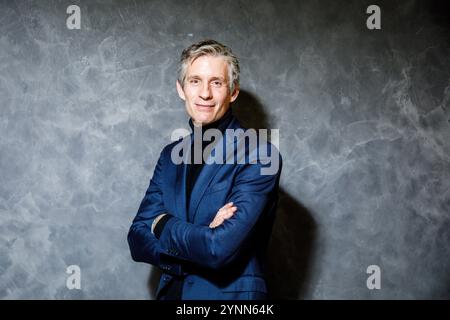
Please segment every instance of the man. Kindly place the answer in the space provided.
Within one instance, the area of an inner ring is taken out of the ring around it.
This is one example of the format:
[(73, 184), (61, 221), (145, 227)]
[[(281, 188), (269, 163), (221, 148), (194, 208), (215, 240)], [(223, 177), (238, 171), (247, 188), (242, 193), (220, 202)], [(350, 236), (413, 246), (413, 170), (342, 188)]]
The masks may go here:
[[(189, 124), (193, 132), (185, 138), (169, 144), (162, 150), (147, 191), (129, 231), (128, 240), (132, 257), (135, 261), (149, 263), (163, 270), (156, 296), (160, 300), (182, 299), (265, 299), (267, 295), (265, 277), (265, 255), (275, 215), (278, 199), (278, 188), (281, 169), (281, 157), (272, 144), (266, 141), (258, 141), (258, 145), (244, 149), (244, 161), (228, 161), (246, 143), (244, 130), (232, 113), (230, 105), (239, 95), (239, 61), (229, 48), (213, 40), (206, 40), (192, 45), (183, 51), (180, 63), (179, 75), (176, 85), (180, 98), (185, 101), (186, 110), (190, 117)], [(195, 140), (210, 130), (223, 135), (206, 148), (205, 139)], [(273, 174), (262, 174), (262, 170), (274, 156), (278, 165)], [(187, 146), (184, 163), (175, 163), (174, 156), (181, 146)], [(210, 163), (213, 156), (226, 162)], [(225, 158), (220, 159), (220, 155), (226, 146), (227, 150)], [(263, 148), (272, 150), (261, 155)], [(204, 156), (197, 162), (199, 153)]]

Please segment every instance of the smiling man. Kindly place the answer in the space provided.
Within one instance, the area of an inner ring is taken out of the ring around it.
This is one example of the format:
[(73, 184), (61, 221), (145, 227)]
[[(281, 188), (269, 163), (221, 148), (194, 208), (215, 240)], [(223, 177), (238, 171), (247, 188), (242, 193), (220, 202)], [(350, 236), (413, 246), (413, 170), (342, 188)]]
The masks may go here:
[(186, 109), (195, 126), (205, 125), (221, 119), (230, 108), (230, 103), (236, 100), (239, 93), (238, 80), (233, 78), (238, 76), (239, 66), (231, 61), (231, 72), (228, 72), (228, 61), (222, 56), (217, 56), (203, 55), (194, 60), (188, 67), (182, 67), (181, 79), (177, 80), (177, 89), (179, 96), (186, 102)]
[[(219, 149), (226, 147), (236, 150), (246, 143), (246, 131), (232, 113), (231, 104), (239, 95), (239, 61), (228, 47), (213, 40), (206, 40), (192, 45), (183, 51), (176, 85), (179, 96), (184, 101), (192, 133), (187, 137), (169, 144), (162, 150), (147, 191), (129, 231), (128, 240), (132, 257), (135, 261), (148, 263), (160, 268), (163, 272), (156, 295), (157, 299), (165, 300), (196, 299), (265, 299), (267, 295), (265, 276), (266, 251), (272, 228), (278, 201), (278, 189), (281, 170), (281, 157), (277, 149), (267, 141), (261, 141), (253, 147), (244, 148), (245, 157), (255, 161), (229, 163), (205, 163), (204, 159), (194, 157), (199, 147), (202, 155), (212, 143), (211, 153), (220, 154)], [(184, 155), (190, 160), (179, 164), (173, 160), (173, 150), (183, 144), (187, 144), (189, 152)], [(195, 143), (196, 135), (204, 135), (209, 129), (222, 134), (207, 147), (204, 138), (199, 145)], [(269, 165), (275, 154), (277, 161), (277, 170), (272, 174), (262, 174), (261, 169)], [(271, 152), (260, 153), (261, 147)]]

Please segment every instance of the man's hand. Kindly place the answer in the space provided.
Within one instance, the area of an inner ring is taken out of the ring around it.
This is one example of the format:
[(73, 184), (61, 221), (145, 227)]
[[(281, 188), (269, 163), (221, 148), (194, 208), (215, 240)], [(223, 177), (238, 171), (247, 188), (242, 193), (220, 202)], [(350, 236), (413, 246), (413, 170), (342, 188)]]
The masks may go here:
[(215, 228), (222, 224), (225, 220), (231, 218), (234, 214), (238, 207), (234, 206), (233, 207), (233, 202), (229, 202), (221, 208), (218, 211), (212, 222), (210, 223), (209, 227), (211, 228)]

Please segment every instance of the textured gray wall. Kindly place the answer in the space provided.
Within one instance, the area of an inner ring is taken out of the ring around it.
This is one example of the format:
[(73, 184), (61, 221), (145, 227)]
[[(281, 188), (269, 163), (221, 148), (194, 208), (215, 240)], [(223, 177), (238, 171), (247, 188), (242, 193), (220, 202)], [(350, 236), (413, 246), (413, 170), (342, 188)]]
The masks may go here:
[[(187, 116), (175, 90), (176, 64), (181, 48), (203, 38), (213, 38), (230, 45), (241, 59), (243, 93), (234, 108), (245, 124), (280, 129), (280, 148), (284, 158), (280, 208), (271, 245), (271, 266), (270, 283), (275, 297), (312, 299), (319, 298), (450, 298), (450, 85), (450, 51), (448, 11), (444, 1), (184, 1), (96, 1), (0, 1), (0, 298), (89, 299), (129, 298), (152, 299), (156, 275), (148, 265), (132, 262), (126, 241), (127, 231), (147, 187), (158, 156), (174, 128), (187, 127)], [(371, 31), (366, 28), (367, 5), (378, 4), (382, 11), (382, 30)], [(81, 30), (66, 29), (66, 8), (73, 3), (81, 7)], [(66, 267), (73, 264), (81, 266), (81, 290), (66, 289)], [(381, 267), (381, 290), (366, 289), (366, 267), (373, 264)]]

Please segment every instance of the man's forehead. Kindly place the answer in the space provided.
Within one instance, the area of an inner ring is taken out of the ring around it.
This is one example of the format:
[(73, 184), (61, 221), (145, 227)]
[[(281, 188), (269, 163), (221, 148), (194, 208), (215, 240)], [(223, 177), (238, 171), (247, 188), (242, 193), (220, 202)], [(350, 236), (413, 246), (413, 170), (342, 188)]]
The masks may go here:
[(213, 56), (205, 55), (192, 60), (188, 65), (187, 72), (189, 75), (196, 74), (214, 73), (220, 76), (227, 76), (227, 64), (226, 60), (222, 57), (218, 56)]

